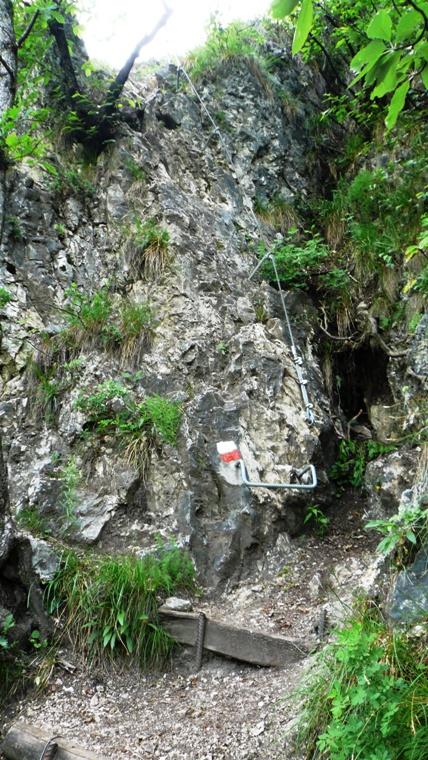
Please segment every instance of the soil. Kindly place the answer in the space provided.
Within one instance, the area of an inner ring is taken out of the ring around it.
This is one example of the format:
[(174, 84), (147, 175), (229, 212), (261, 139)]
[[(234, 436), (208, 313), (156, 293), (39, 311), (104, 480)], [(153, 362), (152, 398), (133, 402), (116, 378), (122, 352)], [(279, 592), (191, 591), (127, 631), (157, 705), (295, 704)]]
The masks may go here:
[[(89, 670), (73, 651), (60, 651), (43, 693), (27, 697), (8, 706), (1, 720), (3, 733), (18, 718), (93, 751), (106, 758), (142, 758), (149, 760), (245, 760), (301, 760), (293, 754), (293, 727), (299, 700), (292, 696), (309, 659), (283, 669), (252, 666), (238, 661), (204, 654), (202, 669), (195, 674), (195, 651), (190, 647), (178, 651), (170, 673), (140, 672), (125, 664)], [(379, 537), (363, 529), (364, 500), (356, 494), (349, 494), (325, 513), (329, 520), (325, 535), (319, 535), (320, 523), (308, 524), (306, 534), (290, 542), (290, 561), (273, 580), (243, 586), (219, 597), (204, 595), (194, 601), (194, 610), (204, 612), (211, 618), (254, 630), (276, 632), (291, 638), (305, 639), (318, 649), (351, 600), (355, 588), (373, 588), (375, 549)], [(326, 615), (326, 628), (322, 632), (320, 625)]]

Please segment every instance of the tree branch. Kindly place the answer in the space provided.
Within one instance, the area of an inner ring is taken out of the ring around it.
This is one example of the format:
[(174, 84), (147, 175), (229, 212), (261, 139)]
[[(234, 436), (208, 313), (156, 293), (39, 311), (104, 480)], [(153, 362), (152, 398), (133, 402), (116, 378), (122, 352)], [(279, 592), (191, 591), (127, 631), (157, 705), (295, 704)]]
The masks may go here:
[(115, 79), (110, 86), (106, 102), (105, 109), (106, 113), (112, 113), (120, 96), (124, 86), (127, 81), (134, 64), (140, 53), (142, 48), (148, 45), (154, 38), (157, 34), (166, 24), (173, 11), (164, 2), (164, 12), (162, 16), (156, 24), (151, 32), (143, 37), (136, 46), (124, 65), (118, 73)]
[(15, 75), (14, 72), (7, 62), (5, 60), (1, 54), (0, 57), (0, 62), (4, 67), (9, 75), (12, 81), (13, 83), (15, 79)]
[(49, 30), (54, 38), (57, 45), (61, 63), (61, 67), (63, 72), (70, 104), (74, 107), (77, 105), (73, 99), (81, 95), (77, 79), (71, 58), (67, 39), (64, 28), (64, 24), (52, 19), (49, 23)]
[(423, 9), (418, 6), (413, 0), (407, 0), (406, 4), (410, 5), (413, 9), (420, 13), (423, 19), (423, 23), (424, 25), (422, 30), (420, 34), (416, 40), (412, 43), (412, 47), (414, 50), (415, 45), (422, 40), (426, 33), (428, 26), (428, 18), (426, 14)]
[(37, 10), (36, 10), (30, 22), (25, 31), (18, 40), (16, 44), (18, 50), (21, 47), (30, 34), (38, 17), (41, 11)]

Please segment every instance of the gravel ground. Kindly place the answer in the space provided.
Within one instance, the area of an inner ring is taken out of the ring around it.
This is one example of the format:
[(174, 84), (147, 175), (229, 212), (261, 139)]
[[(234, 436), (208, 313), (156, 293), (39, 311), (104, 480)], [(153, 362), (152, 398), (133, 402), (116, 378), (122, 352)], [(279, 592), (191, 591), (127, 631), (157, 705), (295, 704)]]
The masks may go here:
[[(306, 660), (283, 669), (251, 666), (237, 661), (205, 654), (201, 671), (195, 674), (195, 651), (191, 648), (181, 648), (170, 673), (142, 672), (129, 667), (89, 670), (73, 652), (65, 650), (60, 655), (44, 692), (36, 698), (30, 696), (6, 709), (0, 719), (3, 735), (9, 725), (18, 718), (94, 752), (105, 758), (139, 758), (153, 760), (302, 760), (293, 754), (293, 722), (297, 709), (296, 698), (290, 698), (300, 680)], [(254, 630), (268, 631), (319, 645), (318, 626), (321, 610), (327, 611), (327, 632), (359, 584), (369, 586), (373, 578), (373, 550), (377, 539), (361, 531), (362, 504), (354, 502), (340, 512), (336, 509), (325, 537), (311, 533), (294, 542), (289, 563), (277, 577), (269, 581), (246, 584), (221, 597), (202, 596), (195, 604), (195, 611), (203, 611), (211, 618)]]
[(47, 693), (29, 704), (17, 705), (12, 720), (20, 719), (44, 729), (53, 736), (59, 733), (67, 740), (98, 753), (104, 758), (120, 758), (216, 760), (278, 760), (285, 757), (285, 735), (292, 716), (292, 709), (288, 703), (280, 700), (290, 694), (301, 676), (302, 664), (293, 665), (290, 669), (258, 668), (219, 658), (208, 658), (199, 674), (190, 674), (184, 653), (179, 669), (167, 674), (142, 674), (130, 671), (96, 673), (89, 677), (79, 668), (74, 675), (58, 671)]

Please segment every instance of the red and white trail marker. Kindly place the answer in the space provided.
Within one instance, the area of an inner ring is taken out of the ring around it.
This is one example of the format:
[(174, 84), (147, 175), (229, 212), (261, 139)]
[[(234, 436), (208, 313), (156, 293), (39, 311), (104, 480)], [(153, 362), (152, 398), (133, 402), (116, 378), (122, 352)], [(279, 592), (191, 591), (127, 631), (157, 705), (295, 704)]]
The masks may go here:
[(240, 460), (241, 459), (241, 455), (236, 445), (233, 441), (223, 441), (218, 443), (217, 444), (217, 449), (220, 456), (223, 462), (227, 463)]

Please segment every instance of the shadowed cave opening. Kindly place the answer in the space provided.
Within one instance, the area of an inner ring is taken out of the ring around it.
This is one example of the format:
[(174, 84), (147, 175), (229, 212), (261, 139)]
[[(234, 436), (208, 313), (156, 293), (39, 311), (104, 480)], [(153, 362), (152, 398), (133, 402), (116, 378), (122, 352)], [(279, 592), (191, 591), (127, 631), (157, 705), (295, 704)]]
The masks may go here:
[(389, 357), (381, 350), (366, 345), (356, 350), (344, 351), (335, 355), (334, 359), (335, 393), (335, 400), (341, 416), (349, 422), (354, 419), (358, 418), (358, 423), (370, 426), (369, 408), (375, 403), (389, 405), (394, 403), (388, 379), (387, 372)]

